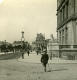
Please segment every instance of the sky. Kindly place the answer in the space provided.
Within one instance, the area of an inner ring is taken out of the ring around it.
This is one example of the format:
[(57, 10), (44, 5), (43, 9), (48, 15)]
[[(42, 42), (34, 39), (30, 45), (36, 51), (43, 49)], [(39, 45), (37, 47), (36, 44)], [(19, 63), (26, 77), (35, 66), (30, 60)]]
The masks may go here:
[(22, 39), (21, 38), (21, 33), (22, 29), (24, 32), (24, 36), (26, 41), (31, 41), (35, 40), (37, 32), (38, 33), (46, 34), (45, 35), (46, 38), (50, 38), (50, 35), (53, 34), (55, 38), (57, 35), (56, 31), (57, 25), (56, 9), (57, 5), (57, 0), (0, 0), (0, 41), (7, 40), (5, 41), (12, 42), (18, 40)]

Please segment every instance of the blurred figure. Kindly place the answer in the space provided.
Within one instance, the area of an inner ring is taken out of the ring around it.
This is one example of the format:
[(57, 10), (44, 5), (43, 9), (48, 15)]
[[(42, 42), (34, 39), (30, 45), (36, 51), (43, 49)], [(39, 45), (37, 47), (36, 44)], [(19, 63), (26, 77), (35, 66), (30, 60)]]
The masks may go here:
[(22, 59), (24, 59), (24, 52), (22, 52)]
[(39, 53), (41, 53), (41, 48), (39, 47), (38, 46), (36, 52), (38, 56)]
[(44, 71), (46, 72), (46, 66), (48, 62), (49, 58), (48, 53), (47, 55), (47, 50), (44, 50), (41, 58), (41, 63), (42, 63), (44, 67)]
[(30, 51), (28, 50), (27, 52), (29, 57)]
[(38, 53), (38, 50), (36, 52), (38, 56), (39, 51)]

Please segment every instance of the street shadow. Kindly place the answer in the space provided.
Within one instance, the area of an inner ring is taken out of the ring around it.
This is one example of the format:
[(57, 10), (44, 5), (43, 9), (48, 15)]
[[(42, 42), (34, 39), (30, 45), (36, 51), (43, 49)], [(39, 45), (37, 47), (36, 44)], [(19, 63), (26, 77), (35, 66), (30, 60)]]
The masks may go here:
[(32, 74), (43, 74), (45, 72), (32, 72)]
[[(63, 68), (61, 69), (56, 69), (54, 70), (50, 69), (46, 71), (47, 72), (52, 72), (61, 71), (65, 71), (69, 69)], [(31, 73), (34, 74), (41, 74), (45, 73), (45, 71), (38, 71), (40, 72), (35, 71)]]
[(50, 72), (59, 71), (64, 71), (69, 69), (56, 69), (54, 70), (49, 70), (46, 72)]

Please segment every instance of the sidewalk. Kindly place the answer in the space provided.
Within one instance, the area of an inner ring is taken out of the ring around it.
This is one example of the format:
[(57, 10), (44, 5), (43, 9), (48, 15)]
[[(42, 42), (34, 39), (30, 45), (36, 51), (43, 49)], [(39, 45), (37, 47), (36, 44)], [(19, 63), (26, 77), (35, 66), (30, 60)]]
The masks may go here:
[[(24, 59), (20, 58), (19, 57), (18, 61), (31, 63), (42, 63), (40, 62), (41, 56), (40, 54), (38, 55), (34, 53), (32, 54), (29, 55), (29, 57), (26, 53), (24, 56)], [(57, 58), (52, 58), (52, 60), (50, 60), (47, 62), (51, 64), (52, 63), (77, 63), (77, 60), (65, 60)]]
[[(53, 58), (51, 61), (51, 63), (68, 63), (66, 64), (71, 63), (75, 63), (76, 65), (77, 61), (77, 60), (65, 60), (57, 58)], [(50, 60), (49, 61), (50, 63)]]

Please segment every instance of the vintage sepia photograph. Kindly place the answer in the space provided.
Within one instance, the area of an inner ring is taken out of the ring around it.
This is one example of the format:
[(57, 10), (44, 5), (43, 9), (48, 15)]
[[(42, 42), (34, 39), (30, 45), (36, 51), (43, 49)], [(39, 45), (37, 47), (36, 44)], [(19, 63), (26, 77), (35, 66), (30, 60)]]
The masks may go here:
[(0, 80), (77, 80), (77, 0), (0, 0)]

